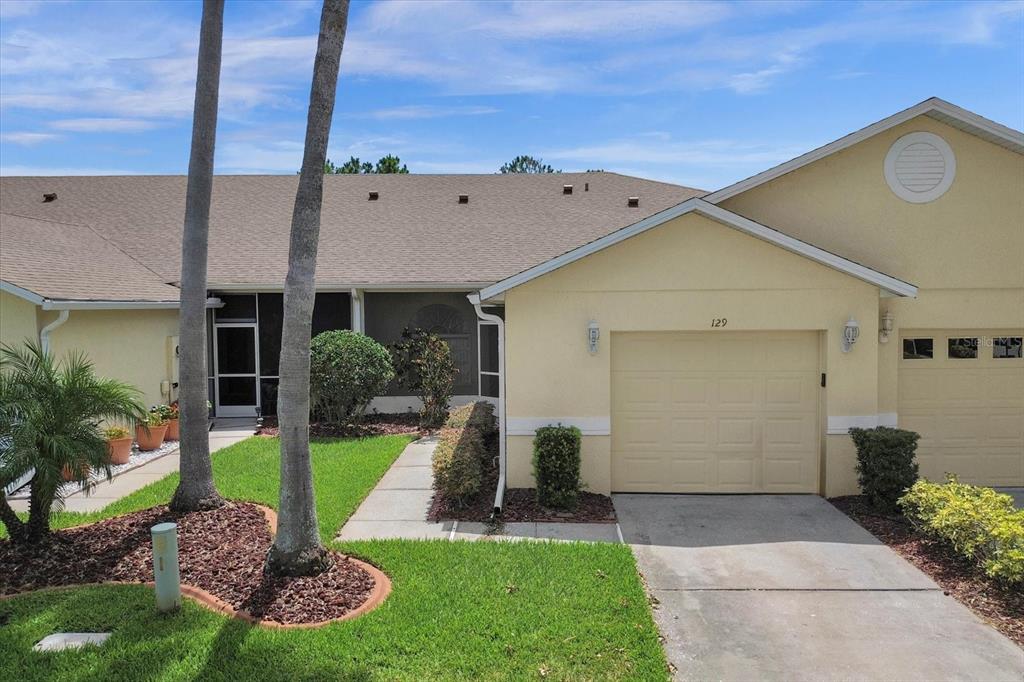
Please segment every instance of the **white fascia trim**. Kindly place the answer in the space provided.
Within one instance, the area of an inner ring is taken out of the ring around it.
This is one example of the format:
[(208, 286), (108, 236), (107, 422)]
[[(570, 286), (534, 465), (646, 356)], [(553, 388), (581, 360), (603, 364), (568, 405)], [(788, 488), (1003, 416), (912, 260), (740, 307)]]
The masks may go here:
[(882, 413), (874, 415), (842, 416), (829, 416), (827, 420), (827, 435), (847, 435), (850, 428), (873, 428), (879, 426), (897, 427), (898, 417), (897, 413)]
[[(180, 301), (129, 301), (107, 300), (80, 301), (74, 300), (55, 300), (45, 299), (42, 304), (43, 310), (121, 310), (144, 309), (180, 309)], [(223, 306), (223, 302), (218, 298), (208, 298), (206, 302), (206, 308), (218, 308)]]
[(45, 298), (26, 289), (17, 286), (6, 281), (0, 280), (0, 291), (2, 291), (23, 299), (35, 305), (43, 305)]
[(913, 285), (831, 253), (710, 203), (700, 198), (692, 198), (684, 202), (529, 269), (481, 290), (480, 295), (481, 300), (488, 300), (522, 284), (688, 213), (695, 212), (729, 226), (867, 282), (898, 296), (916, 297), (918, 288)]
[[(427, 283), (374, 283), (366, 282), (344, 283), (322, 283), (318, 282), (315, 291), (329, 293), (333, 292), (344, 293), (357, 289), (367, 292), (421, 292), (474, 291), (492, 284), (493, 282)], [(284, 285), (251, 284), (228, 284), (208, 283), (208, 289), (223, 292), (256, 293), (283, 293)]]
[(932, 98), (832, 142), (758, 174), (705, 196), (704, 200), (715, 204), (847, 148), (918, 116), (938, 113), (958, 121), (974, 132), (990, 135), (1002, 141), (1017, 153), (1024, 153), (1024, 133), (992, 121), (938, 98)]
[(537, 429), (546, 426), (552, 426), (560, 424), (564, 426), (574, 426), (579, 428), (583, 436), (610, 436), (610, 419), (606, 417), (508, 417), (507, 436), (534, 436)]

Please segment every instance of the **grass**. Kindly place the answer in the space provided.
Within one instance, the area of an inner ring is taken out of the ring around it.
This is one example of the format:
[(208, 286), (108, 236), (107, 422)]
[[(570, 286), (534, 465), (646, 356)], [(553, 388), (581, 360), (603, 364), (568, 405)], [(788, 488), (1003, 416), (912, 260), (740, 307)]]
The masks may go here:
[[(330, 545), (375, 563), (393, 578), (394, 592), (378, 609), (358, 619), (311, 630), (268, 630), (220, 616), (186, 600), (180, 613), (164, 616), (154, 613), (151, 589), (139, 586), (84, 587), (62, 592), (39, 592), (0, 602), (0, 679), (40, 680), (151, 679), (349, 680), (548, 679), (666, 679), (666, 664), (629, 549), (623, 545), (382, 540)], [(313, 460), (322, 537), (331, 539), (405, 445), (407, 437), (393, 436), (358, 440), (316, 442)], [(214, 456), (215, 477), (225, 496), (277, 505), (277, 440), (250, 439)], [(54, 631), (109, 631), (114, 633), (106, 645), (74, 653), (42, 654), (30, 651), (35, 642)], [(173, 490), (176, 478), (172, 475), (104, 509), (103, 517), (166, 502)], [(61, 515), (60, 524), (81, 523), (86, 515)]]

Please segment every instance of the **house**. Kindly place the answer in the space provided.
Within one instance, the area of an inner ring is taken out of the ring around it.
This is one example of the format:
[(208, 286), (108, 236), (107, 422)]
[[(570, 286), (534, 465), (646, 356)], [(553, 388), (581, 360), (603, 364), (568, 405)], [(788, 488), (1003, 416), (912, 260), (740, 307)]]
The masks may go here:
[[(930, 99), (802, 156), (713, 193), (608, 173), (495, 176), (331, 176), (326, 180), (315, 329), (351, 327), (389, 343), (407, 326), (429, 327), (450, 341), (457, 362), (459, 399), (493, 398), (502, 414), (502, 473), (508, 487), (531, 486), (532, 433), (545, 423), (573, 424), (583, 431), (583, 479), (591, 491), (848, 494), (857, 491), (851, 426), (897, 425), (920, 432), (920, 473), (933, 479), (953, 471), (969, 482), (1024, 486), (1024, 134), (937, 99)], [(0, 317), (3, 341), (42, 336), (54, 350), (83, 348), (103, 372), (136, 383), (152, 402), (172, 397), (184, 177), (3, 178), (0, 182)], [(273, 411), (289, 225), (295, 177), (217, 176), (210, 232), (210, 387), (218, 415)], [(394, 389), (374, 406), (387, 411), (412, 409), (415, 400)]]

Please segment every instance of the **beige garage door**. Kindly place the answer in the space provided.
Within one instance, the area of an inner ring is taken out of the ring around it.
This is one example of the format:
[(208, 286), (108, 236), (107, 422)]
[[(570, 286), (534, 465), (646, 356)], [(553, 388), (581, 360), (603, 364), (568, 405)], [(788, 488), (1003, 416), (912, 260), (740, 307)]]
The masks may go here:
[(902, 331), (902, 350), (898, 379), (898, 418), (900, 427), (920, 432), (918, 459), (921, 476), (942, 481), (946, 472), (956, 473), (962, 481), (976, 484), (1018, 486), (1024, 485), (1024, 360), (1021, 356), (1022, 330)]
[(820, 387), (818, 335), (813, 332), (778, 333), (612, 333), (612, 489), (625, 492), (817, 492), (820, 432), (818, 410)]

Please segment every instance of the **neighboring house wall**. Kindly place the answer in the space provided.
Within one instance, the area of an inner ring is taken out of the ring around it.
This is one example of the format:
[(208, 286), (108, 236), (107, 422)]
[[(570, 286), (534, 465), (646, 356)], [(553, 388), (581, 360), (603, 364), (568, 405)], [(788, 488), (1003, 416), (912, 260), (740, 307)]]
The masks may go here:
[[(161, 393), (161, 382), (170, 380), (172, 368), (167, 338), (177, 334), (179, 312), (175, 309), (158, 310), (72, 310), (67, 321), (53, 332), (50, 337), (52, 351), (59, 357), (70, 351), (81, 351), (93, 362), (97, 375), (123, 381), (141, 390), (145, 406), (167, 402), (167, 397)], [(43, 324), (49, 323), (58, 316), (54, 310), (44, 313)]]
[[(829, 376), (818, 432), (823, 434), (829, 417), (877, 413), (877, 288), (696, 214), (688, 214), (506, 292), (506, 349), (508, 437), (508, 480), (511, 487), (532, 486), (531, 451), (534, 428), (546, 423), (576, 424), (584, 430), (582, 478), (592, 492), (607, 493), (611, 488), (611, 337), (618, 332), (659, 331), (691, 331), (713, 334), (712, 319), (728, 318), (724, 332), (779, 330), (819, 331), (821, 367)], [(822, 493), (848, 489), (853, 479), (853, 453), (845, 439), (823, 441), (824, 458), (818, 488)], [(849, 354), (839, 351), (843, 325), (851, 314), (861, 322), (863, 340)], [(586, 345), (588, 321), (597, 321), (601, 334), (597, 354), (590, 354)]]
[(13, 346), (19, 346), (27, 339), (39, 343), (39, 338), (37, 318), (37, 306), (21, 298), (5, 292), (0, 292), (0, 343)]
[[(981, 337), (993, 331), (1021, 336), (1024, 319), (1024, 156), (922, 115), (849, 148), (724, 201), (724, 207), (919, 286), (918, 299), (881, 298), (878, 316), (887, 310), (896, 318), (891, 342), (879, 345), (879, 413), (889, 420), (898, 414), (901, 330), (976, 330)], [(885, 180), (884, 160), (893, 143), (906, 134), (920, 131), (935, 133), (948, 143), (956, 159), (955, 181), (943, 195), (928, 203), (910, 203), (896, 196)], [(963, 394), (951, 372), (932, 387), (936, 393)], [(959, 433), (964, 449), (978, 447), (984, 434)], [(1019, 431), (1008, 443), (1021, 443)]]

